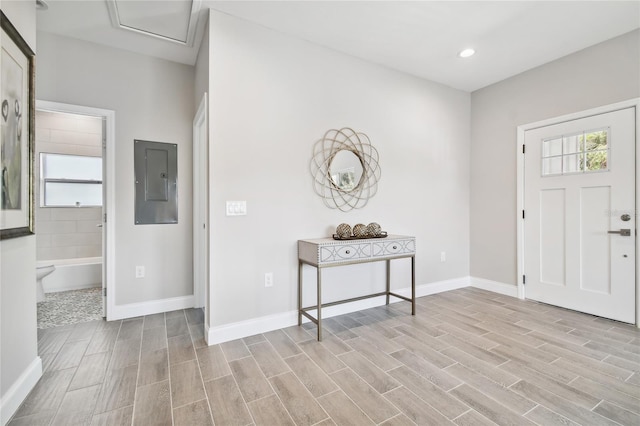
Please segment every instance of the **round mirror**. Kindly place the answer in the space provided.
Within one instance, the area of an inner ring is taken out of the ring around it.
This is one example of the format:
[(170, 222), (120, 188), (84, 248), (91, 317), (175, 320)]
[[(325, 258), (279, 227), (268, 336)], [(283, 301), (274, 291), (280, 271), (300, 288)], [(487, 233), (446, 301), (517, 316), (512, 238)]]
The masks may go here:
[(359, 157), (354, 152), (344, 149), (337, 152), (333, 157), (330, 162), (328, 170), (332, 183), (342, 191), (349, 192), (357, 187), (362, 177), (363, 171), (362, 163)]
[(323, 200), (326, 206), (344, 211), (364, 207), (370, 198), (376, 194), (381, 171), (378, 161), (378, 152), (371, 144), (369, 138), (364, 134), (345, 127), (341, 129), (331, 129), (326, 132), (323, 137), (314, 144), (313, 151), (313, 156), (310, 162), (310, 170), (313, 177), (313, 189)]

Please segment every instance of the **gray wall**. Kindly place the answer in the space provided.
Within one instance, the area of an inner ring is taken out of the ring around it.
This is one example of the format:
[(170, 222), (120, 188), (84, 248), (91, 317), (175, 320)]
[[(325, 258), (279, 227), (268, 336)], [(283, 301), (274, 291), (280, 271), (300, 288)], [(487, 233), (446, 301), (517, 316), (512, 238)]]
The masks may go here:
[[(297, 279), (297, 239), (329, 236), (342, 221), (350, 224), (379, 222), (387, 232), (417, 236), (417, 283), (421, 285), (469, 275), (468, 235), (470, 94), (365, 62), (212, 10), (210, 20), (211, 171), (212, 262), (211, 309), (213, 326), (292, 311), (296, 309)], [(327, 208), (313, 190), (309, 167), (313, 145), (327, 130), (346, 126), (367, 134), (379, 152), (382, 175), (377, 193), (365, 208), (346, 213)], [(384, 287), (384, 265), (358, 265), (327, 270), (324, 289), (327, 300), (361, 294)], [(247, 200), (248, 216), (225, 217), (225, 200)], [(407, 261), (394, 266), (394, 286), (409, 287)], [(274, 272), (274, 287), (264, 288), (264, 272)], [(447, 262), (440, 263), (440, 251), (447, 251)]]
[[(91, 43), (44, 33), (38, 33), (39, 48), (37, 89), (38, 99), (115, 110), (116, 144), (115, 154), (116, 174), (115, 178), (116, 208), (115, 226), (116, 232), (116, 305), (135, 303), (189, 295), (193, 293), (192, 266), (192, 123), (194, 112), (194, 67), (140, 55)], [(134, 225), (134, 183), (133, 150), (134, 139), (139, 139), (178, 144), (178, 171), (179, 223), (174, 225)], [(146, 278), (135, 279), (135, 265), (146, 266)]]
[(578, 52), (480, 90), (471, 93), (471, 276), (516, 285), (516, 222), (519, 214), (516, 210), (516, 130), (517, 126), (633, 98), (640, 96), (640, 30), (632, 32)]
[[(0, 400), (4, 404), (7, 396), (6, 392), (15, 384), (20, 377), (37, 358), (37, 334), (35, 273), (36, 263), (36, 241), (35, 236), (0, 241)], [(36, 51), (36, 22), (35, 9), (32, 2), (17, 2), (2, 0), (2, 10), (32, 49)], [(2, 420), (13, 414), (2, 412)]]

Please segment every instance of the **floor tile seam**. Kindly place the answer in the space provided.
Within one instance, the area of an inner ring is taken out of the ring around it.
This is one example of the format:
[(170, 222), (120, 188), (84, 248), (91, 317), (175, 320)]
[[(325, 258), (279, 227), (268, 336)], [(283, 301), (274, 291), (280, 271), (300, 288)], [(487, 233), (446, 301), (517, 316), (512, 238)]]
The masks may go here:
[[(347, 399), (351, 401), (353, 405), (359, 409), (368, 419), (370, 419), (373, 424), (377, 424), (363, 408), (358, 405), (344, 389), (336, 383), (338, 389), (332, 392), (330, 392), (322, 396), (324, 397), (336, 392), (342, 392), (343, 395), (345, 395)], [(318, 403), (324, 411), (324, 408), (320, 402), (318, 400)], [(389, 419), (384, 419), (381, 423), (388, 420)], [(333, 419), (329, 414), (329, 416), (333, 421)], [(331, 377), (329, 379), (333, 380)], [(401, 410), (398, 411), (402, 412)], [(342, 370), (337, 370), (340, 371)]]
[[(198, 352), (195, 347), (193, 343), (193, 337), (191, 337), (192, 343), (194, 347), (195, 357), (196, 363), (201, 381), (206, 402), (207, 406), (209, 410), (209, 414), (212, 425), (215, 424), (213, 416), (213, 409), (212, 409), (207, 390), (202, 371), (201, 364), (198, 354)], [(181, 407), (174, 407), (171, 411), (177, 409)], [(226, 358), (225, 361), (226, 363)]]
[[(290, 338), (286, 332), (282, 331), (282, 329), (278, 329), (283, 332), (287, 339), (291, 341), (291, 342), (299, 352), (294, 354), (288, 356), (294, 356), (304, 352), (302, 348), (292, 339)], [(265, 341), (269, 343), (277, 355), (282, 359), (286, 358), (284, 357), (283, 357), (281, 353), (277, 348), (275, 344), (266, 336), (265, 337)], [(328, 331), (323, 329), (323, 333), (333, 335), (332, 333), (325, 333)], [(329, 336), (324, 336), (327, 337)]]
[[(307, 353), (300, 348), (301, 353), (282, 359), (287, 365), (291, 371), (296, 377), (305, 387), (311, 394), (311, 392), (306, 386), (294, 369), (293, 370), (286, 360), (295, 356), (299, 356), (304, 355), (317, 369), (339, 389), (341, 387), (331, 378), (329, 374), (316, 363), (314, 359), (310, 357)], [(324, 394), (317, 397), (312, 395), (316, 400)], [(326, 395), (334, 391), (330, 391)], [(336, 370), (339, 371), (341, 370)]]
[[(56, 356), (51, 362), (47, 368), (48, 371), (55, 371), (59, 371), (72, 368), (76, 368), (78, 367), (88, 348), (88, 343), (84, 350), (82, 356), (80, 357), (80, 361), (77, 365), (68, 367), (66, 368), (58, 369), (54, 369), (52, 370), (51, 367), (53, 366), (60, 355), (66, 343), (61, 346), (60, 350), (56, 353)], [(72, 343), (76, 343), (74, 342), (69, 342)]]
[[(142, 342), (144, 331), (144, 323), (146, 318), (144, 315), (142, 318), (142, 326), (140, 332), (140, 345), (139, 349), (136, 376), (136, 382), (134, 391), (133, 402), (133, 406), (131, 424), (133, 425), (135, 424), (136, 408), (136, 400), (138, 395), (138, 391), (139, 387), (138, 384), (140, 380), (140, 373), (142, 362)], [(113, 348), (115, 351), (115, 343)], [(116, 337), (116, 343), (118, 341)], [(131, 338), (126, 340), (132, 340)]]
[(167, 333), (167, 339), (173, 339), (184, 336), (188, 336), (187, 335), (191, 337), (189, 332), (185, 333), (181, 333), (176, 335), (171, 335), (170, 337)]
[[(295, 422), (289, 411), (283, 403), (281, 399), (277, 393), (273, 388), (269, 380), (265, 377), (267, 383), (271, 389), (271, 393), (260, 398), (251, 401), (247, 401), (242, 391), (232, 370), (231, 371), (231, 377), (233, 378), (239, 393), (245, 405), (246, 410), (253, 421), (253, 424), (257, 424), (256, 419), (254, 415), (249, 406), (249, 404), (261, 399), (265, 399), (275, 395), (278, 399), (280, 403), (291, 420), (294, 425)], [(260, 370), (261, 374), (263, 372)]]
[[(386, 394), (398, 389), (403, 388), (412, 394), (421, 401), (428, 406), (448, 420), (452, 421), (455, 419), (451, 419), (439, 410), (428, 401), (421, 397), (417, 394), (411, 389), (406, 386), (401, 382), (400, 385), (381, 394), (380, 395), (384, 397), (387, 401), (395, 406), (399, 409), (401, 413), (403, 413), (402, 409), (394, 404), (392, 401), (387, 398)], [(473, 409), (465, 403), (456, 398), (455, 399), (461, 402), (465, 406), (469, 408), (466, 412)], [(438, 386), (434, 384), (436, 386), (445, 393), (448, 394), (449, 392), (444, 390)], [(459, 385), (451, 389), (452, 390), (464, 384), (464, 382)], [(449, 396), (454, 397), (454, 394)], [(460, 416), (459, 414), (456, 418)]]
[[(609, 355), (599, 362), (599, 364), (612, 367), (629, 372), (629, 375), (624, 379), (620, 381), (625, 382), (635, 375), (637, 371), (629, 370), (626, 368), (617, 366), (617, 365), (606, 362), (606, 360), (610, 355)], [(621, 380), (619, 378), (611, 376), (615, 379)], [(605, 374), (607, 373), (602, 373)]]
[[(117, 343), (120, 342), (124, 342), (132, 339), (118, 340), (119, 336), (120, 338), (120, 333), (122, 330), (122, 326), (125, 322), (127, 320), (119, 320), (120, 322), (120, 327), (118, 327), (118, 331), (115, 338), (113, 342), (113, 346), (111, 349), (111, 355), (109, 358), (109, 362), (107, 365), (107, 372), (112, 371), (113, 371), (113, 352), (115, 351)], [(142, 329), (140, 332), (140, 346), (142, 349)], [(123, 367), (122, 368), (130, 367), (127, 365)], [(143, 326), (144, 324), (144, 318), (143, 320)], [(137, 382), (137, 378), (136, 376), (136, 380)]]
[[(635, 372), (619, 366), (605, 362), (605, 361), (610, 355), (609, 355), (602, 360), (597, 360), (578, 353), (573, 352), (575, 355), (584, 357), (588, 360), (592, 361), (603, 366), (607, 366), (615, 368), (626, 371), (630, 373), (626, 379), (622, 380), (619, 378), (610, 374), (610, 373), (597, 369), (595, 371), (606, 376), (610, 377), (611, 379), (618, 380), (624, 382), (635, 374)], [(552, 364), (562, 359), (567, 362), (575, 362), (563, 356), (559, 356), (548, 364)], [(577, 377), (580, 377), (579, 373)]]
[[(385, 392), (385, 393), (393, 390), (403, 385), (399, 382), (392, 376), (387, 373), (365, 357), (360, 355), (375, 368), (387, 376), (392, 380), (398, 383), (398, 385), (391, 389)], [(349, 369), (358, 377), (370, 386), (375, 391), (382, 395), (383, 393), (378, 392), (368, 381), (353, 368), (345, 362), (341, 360), (345, 366)], [(341, 369), (336, 371), (337, 372), (344, 370), (345, 369)], [(340, 354), (343, 355), (345, 354)]]
[[(334, 380), (330, 378), (330, 374), (343, 370), (345, 368), (340, 368), (337, 370), (333, 371), (330, 373), (328, 372), (317, 363), (314, 358), (309, 355), (303, 348), (300, 348), (301, 351), (300, 354), (295, 354), (297, 355), (304, 354), (319, 370), (333, 381)], [(336, 357), (332, 352), (331, 355), (337, 359), (337, 355)], [(320, 341), (315, 343), (322, 345)], [(330, 353), (331, 351), (325, 347)], [(342, 361), (340, 361), (343, 365)], [(337, 386), (337, 383), (333, 383), (336, 384)]]
[[(606, 337), (603, 337), (596, 335), (596, 339), (591, 339), (592, 342), (597, 343), (603, 345), (612, 345), (610, 344), (616, 345), (635, 346), (640, 347), (632, 343), (633, 339), (627, 340), (629, 341), (618, 340), (615, 338), (610, 337), (610, 335), (603, 335)], [(578, 333), (573, 333), (572, 336), (581, 337)], [(628, 350), (623, 347), (622, 349), (627, 352), (634, 353)], [(589, 332), (588, 334), (595, 334), (595, 332)], [(605, 332), (599, 331), (597, 333), (607, 333)]]
[[(534, 407), (533, 407), (524, 413), (523, 412), (522, 417), (526, 417), (526, 415), (530, 413), (534, 410), (539, 407), (543, 407), (543, 408), (547, 409), (549, 408), (545, 407), (538, 403), (534, 401), (528, 400), (534, 403)], [(558, 414), (557, 412), (556, 414)]]
[(408, 418), (410, 422), (414, 425), (418, 425), (415, 422), (404, 413), (402, 411), (397, 414), (389, 418), (384, 420), (376, 425), (379, 426), (384, 424), (384, 423), (396, 418), (404, 416)]
[[(512, 414), (519, 417), (525, 416), (519, 414), (505, 405), (500, 401), (493, 397), (484, 393), (482, 390), (468, 382), (464, 382), (460, 385), (456, 387), (459, 387), (465, 385), (471, 388), (485, 397), (497, 404), (503, 409)], [(505, 388), (517, 394), (523, 398), (527, 400), (533, 404), (538, 404), (537, 401), (532, 400), (527, 397), (512, 390), (510, 388), (520, 381), (526, 381), (522, 379), (507, 388)], [(460, 402), (466, 405), (468, 404), (464, 401), (463, 401), (456, 397), (453, 393), (451, 396), (456, 398)], [(453, 391), (454, 389), (450, 390)]]
[[(182, 405), (177, 406), (173, 406), (172, 412), (173, 411), (174, 411), (200, 402), (205, 401), (207, 402), (207, 406), (209, 404), (208, 399), (205, 395), (205, 398), (199, 399), (198, 400), (182, 404)], [(206, 396), (206, 392), (205, 390), (205, 394)]]
[[(605, 383), (604, 383), (594, 378), (585, 377), (575, 373), (578, 377), (576, 378), (582, 378), (586, 380), (590, 381), (598, 385), (598, 386), (607, 387), (610, 385)], [(615, 387), (614, 390), (625, 395), (636, 399), (640, 399), (637, 394), (635, 395), (627, 391), (617, 387)], [(629, 384), (620, 380), (608, 375), (598, 371), (596, 372), (612, 380), (620, 382), (620, 384)]]
[(640, 329), (631, 324), (628, 325), (631, 327), (635, 327), (631, 329), (631, 330), (623, 328), (622, 329), (614, 325), (611, 329), (607, 330), (608, 332), (615, 333), (616, 335), (629, 337), (628, 334), (630, 333), (635, 334), (630, 339), (629, 343), (633, 342), (633, 340), (639, 338), (640, 336)]
[(472, 409), (474, 408), (469, 407), (469, 409), (460, 414), (454, 418), (453, 419), (449, 419), (450, 421), (455, 423), (455, 419), (456, 420), (469, 413), (476, 410)]
[[(415, 340), (421, 344), (434, 351), (443, 354), (441, 355), (446, 356), (448, 355), (442, 353), (442, 350), (443, 351), (450, 348), (454, 346), (446, 342), (443, 343), (449, 346), (447, 346), (440, 349), (436, 349), (432, 348), (427, 344), (413, 336), (411, 336), (399, 330), (398, 332), (402, 333), (402, 335)], [(450, 335), (449, 333), (445, 332), (445, 334), (436, 337), (432, 336), (429, 336), (435, 339), (437, 339), (442, 336), (446, 335)], [(394, 340), (402, 336), (397, 336), (389, 340)]]
[[(220, 343), (220, 351), (229, 369), (229, 375), (233, 380), (235, 384), (239, 394), (242, 399), (245, 408), (253, 422), (253, 424), (256, 424), (256, 420), (242, 391), (240, 387), (237, 379), (230, 365), (230, 361), (228, 359), (227, 355), (224, 350)], [(215, 419), (213, 409), (210, 404), (210, 409), (213, 422), (215, 423)], [(208, 394), (205, 387), (205, 393), (208, 400)], [(267, 395), (263, 398), (265, 398), (272, 395)], [(217, 379), (213, 379), (208, 382), (215, 380)], [(225, 375), (220, 377), (226, 377)], [(236, 361), (235, 359), (232, 361)], [(291, 417), (289, 413), (287, 413)]]
[[(552, 395), (573, 405), (573, 407), (597, 414), (609, 420), (612, 420), (607, 417), (594, 412), (593, 410), (605, 400), (601, 400), (591, 409), (561, 396), (549, 390), (541, 388), (540, 386), (525, 379), (521, 379), (518, 383), (523, 382), (530, 385), (542, 390)], [(518, 392), (514, 391), (523, 397), (529, 399), (529, 401), (536, 403), (540, 406), (550, 411), (559, 416), (567, 419), (575, 423), (579, 423), (579, 421), (574, 418), (570, 418), (566, 415), (560, 413), (550, 407), (530, 399)]]
[[(546, 379), (559, 383), (560, 387), (567, 386), (572, 388), (579, 392), (582, 392), (598, 401), (597, 405), (602, 402), (602, 398), (585, 391), (584, 391), (570, 384), (582, 377), (578, 375), (577, 377), (573, 379), (566, 383), (564, 383), (549, 376), (543, 377), (543, 379)], [(522, 377), (518, 377), (520, 380), (544, 390), (549, 393), (550, 393), (559, 398), (564, 399), (571, 402), (575, 405), (579, 407), (585, 408), (589, 410), (593, 410), (593, 408), (589, 408), (579, 403), (573, 401), (565, 397), (560, 395), (553, 391), (547, 388), (533, 382)], [(514, 384), (509, 387), (516, 385)]]
[[(627, 349), (623, 347), (616, 348), (617, 353), (607, 353), (607, 356), (616, 356), (622, 358), (619, 354), (621, 352), (626, 355), (637, 356), (640, 352), (640, 346), (636, 347)], [(607, 343), (603, 343), (595, 341), (586, 342), (601, 345), (610, 345)], [(635, 363), (640, 364), (640, 357), (635, 361), (630, 361)], [(595, 349), (591, 349), (594, 350), (599, 351), (601, 350)], [(628, 345), (627, 343), (623, 345)]]
[[(165, 312), (164, 319), (165, 333), (165, 337), (167, 348), (167, 371), (169, 383), (169, 401), (170, 407), (169, 407), (171, 415), (171, 422), (173, 426), (175, 424), (174, 420), (173, 411), (173, 386), (171, 378), (172, 365), (171, 364), (168, 341), (169, 337), (167, 331), (168, 327), (167, 326), (167, 316)], [(135, 414), (135, 405), (134, 407), (134, 416)], [(132, 419), (132, 425), (133, 423), (133, 417)]]
[[(254, 360), (260, 369), (263, 373), (263, 374), (267, 379), (285, 373), (280, 373), (274, 376), (266, 377), (266, 373), (262, 370), (262, 368), (258, 362), (258, 361), (254, 354), (248, 346), (253, 346), (258, 344), (265, 343), (269, 344), (269, 346), (273, 351), (280, 361), (281, 361), (288, 367), (290, 372), (291, 370), (288, 364), (285, 360), (276, 349), (272, 342), (265, 338), (265, 340), (260, 342), (255, 343), (250, 345), (246, 345), (248, 349), (250, 354), (254, 359)], [(302, 352), (302, 350), (293, 342), (296, 347)], [(300, 354), (295, 354), (288, 357), (295, 356)]]
[[(79, 366), (85, 356), (87, 350), (90, 343), (91, 339), (90, 340), (86, 347), (80, 362), (77, 366), (70, 368), (75, 368), (74, 374), (69, 382), (65, 391), (65, 397), (69, 391), (70, 392), (69, 388), (70, 388), (76, 375), (78, 372)], [(106, 380), (105, 381), (106, 376), (113, 352), (113, 348), (111, 351), (104, 351), (110, 353), (109, 357), (109, 361), (105, 370), (105, 376), (100, 384), (100, 389), (98, 392), (98, 396), (100, 395), (105, 384)], [(57, 406), (56, 412), (52, 418), (51, 422), (55, 419), (59, 412), (63, 402), (64, 396), (60, 403), (58, 407)], [(93, 417), (97, 405), (97, 401), (90, 414)], [(83, 389), (90, 386), (86, 386), (75, 390)], [(94, 330), (94, 333), (98, 330)], [(56, 371), (62, 371), (61, 369)], [(92, 387), (96, 385), (91, 385)], [(61, 347), (60, 351), (63, 348)], [(52, 362), (51, 364), (53, 364), (53, 360)], [(102, 353), (104, 352), (99, 352)]]
[[(291, 419), (293, 424), (297, 424), (293, 416), (280, 396), (280, 395), (271, 382), (271, 380), (267, 378), (267, 381), (271, 387), (272, 392), (280, 402), (280, 403)], [(309, 395), (311, 397), (324, 413), (326, 417), (319, 421), (323, 421), (327, 419), (331, 419), (331, 417), (324, 408), (313, 395), (296, 375), (296, 378), (302, 385)], [(272, 395), (266, 395), (265, 398), (266, 398)]]
[(574, 327), (574, 331), (590, 333), (595, 333), (593, 334), (602, 333), (606, 333), (612, 330), (613, 327), (605, 328), (601, 328), (590, 325), (589, 322), (594, 322), (594, 320), (586, 321), (586, 323), (582, 324), (576, 320), (572, 319), (561, 318), (558, 322), (568, 327)]
[[(571, 360), (562, 357), (558, 357), (558, 358), (546, 364), (553, 365), (553, 366), (564, 370), (576, 376), (572, 379), (569, 380), (569, 382), (577, 379), (580, 375), (570, 370), (563, 369), (562, 367), (558, 367), (555, 363), (561, 360), (571, 363)], [(558, 382), (566, 385), (567, 384), (558, 378), (531, 368), (529, 368), (534, 373), (538, 375), (542, 375), (542, 376), (551, 380), (554, 380)], [(514, 359), (509, 360), (519, 368), (528, 368), (526, 364), (518, 360)], [(521, 377), (515, 376), (522, 380), (526, 380)]]

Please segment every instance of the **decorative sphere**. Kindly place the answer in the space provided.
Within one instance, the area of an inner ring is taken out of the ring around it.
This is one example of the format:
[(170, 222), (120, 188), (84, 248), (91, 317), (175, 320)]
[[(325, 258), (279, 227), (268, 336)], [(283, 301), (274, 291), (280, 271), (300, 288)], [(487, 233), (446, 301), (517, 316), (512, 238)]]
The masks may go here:
[(378, 223), (373, 222), (367, 225), (367, 235), (370, 237), (375, 237), (380, 236), (382, 232), (381, 227)]
[(367, 236), (367, 227), (363, 224), (355, 224), (353, 228), (353, 233), (354, 237), (361, 238), (363, 238)]
[(340, 238), (347, 238), (351, 236), (351, 226), (345, 223), (341, 223), (343, 224), (338, 225), (336, 229), (336, 235)]

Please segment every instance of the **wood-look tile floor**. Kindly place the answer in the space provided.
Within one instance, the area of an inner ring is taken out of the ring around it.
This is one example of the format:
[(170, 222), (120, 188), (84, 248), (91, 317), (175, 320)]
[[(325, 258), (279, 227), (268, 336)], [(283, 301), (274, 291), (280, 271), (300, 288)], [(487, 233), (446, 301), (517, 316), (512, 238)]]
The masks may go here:
[(417, 316), (409, 316), (409, 304), (403, 302), (327, 319), (323, 343), (315, 341), (315, 325), (305, 324), (208, 347), (203, 340), (202, 311), (192, 309), (109, 323), (99, 321), (44, 330), (39, 333), (39, 350), (44, 366), (44, 375), (17, 412), (10, 425), (172, 425), (370, 425), (445, 425), (529, 425), (640, 425), (640, 331), (632, 326), (542, 304), (520, 300), (472, 288), (465, 288), (418, 299)]

